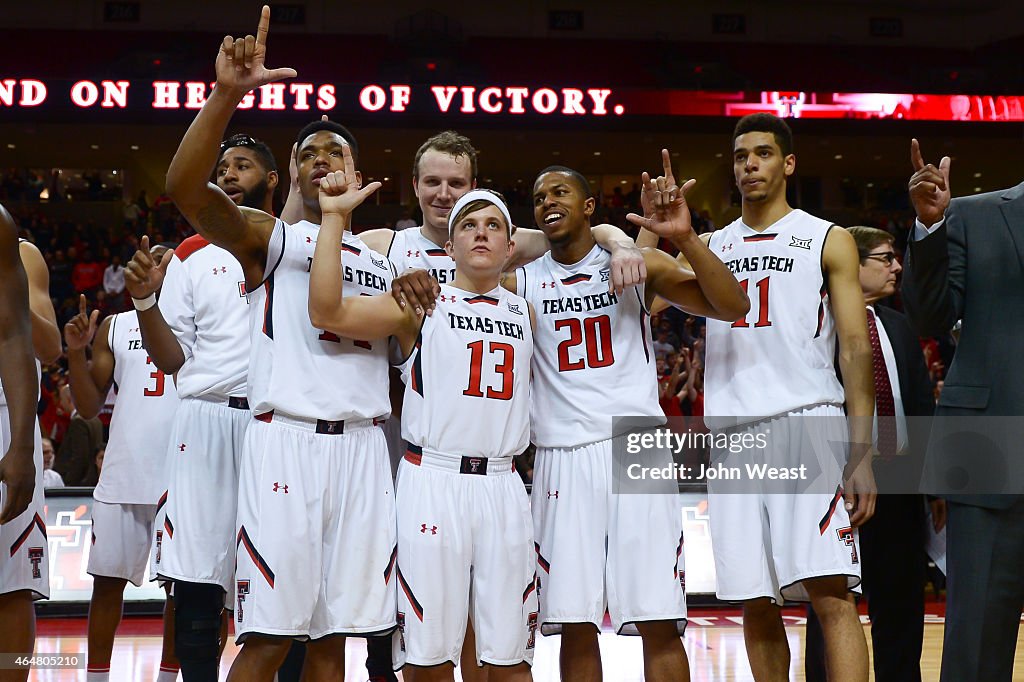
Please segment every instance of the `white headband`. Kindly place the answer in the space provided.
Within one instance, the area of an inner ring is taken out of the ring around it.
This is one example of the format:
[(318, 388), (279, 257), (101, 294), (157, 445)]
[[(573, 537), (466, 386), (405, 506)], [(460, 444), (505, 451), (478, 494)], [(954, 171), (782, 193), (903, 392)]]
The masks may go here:
[(466, 193), (456, 202), (449, 215), (449, 238), (452, 237), (453, 224), (452, 223), (454, 219), (465, 206), (471, 202), (481, 200), (488, 202), (497, 207), (503, 215), (507, 223), (509, 236), (510, 235), (513, 223), (507, 207), (498, 195), (489, 190), (483, 189), (475, 189)]

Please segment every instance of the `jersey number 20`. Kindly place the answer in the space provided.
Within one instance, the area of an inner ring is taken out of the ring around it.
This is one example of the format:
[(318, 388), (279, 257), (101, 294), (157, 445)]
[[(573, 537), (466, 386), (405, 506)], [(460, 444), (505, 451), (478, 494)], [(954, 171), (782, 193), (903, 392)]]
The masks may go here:
[[(569, 338), (558, 344), (559, 372), (579, 370), (587, 368), (601, 368), (614, 364), (614, 356), (611, 338), (611, 322), (608, 314), (584, 319), (575, 318), (561, 319), (554, 322), (555, 332), (565, 328), (569, 328)], [(586, 358), (570, 362), (570, 349), (584, 343), (586, 351)]]

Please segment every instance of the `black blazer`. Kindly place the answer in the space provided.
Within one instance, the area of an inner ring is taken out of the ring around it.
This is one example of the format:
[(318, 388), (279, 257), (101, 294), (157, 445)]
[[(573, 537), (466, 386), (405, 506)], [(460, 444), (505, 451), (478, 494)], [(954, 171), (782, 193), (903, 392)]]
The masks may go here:
[(1006, 190), (953, 199), (946, 212), (944, 225), (923, 240), (909, 242), (904, 267), (902, 297), (909, 319), (920, 336), (947, 335), (957, 320), (963, 320), (960, 338), (938, 402), (929, 455), (936, 491), (957, 502), (993, 508), (1007, 508), (1024, 494), (1024, 459), (1020, 443), (1024, 442), (1024, 428), (1013, 420), (978, 419), (984, 417), (1024, 415), (1024, 183)]

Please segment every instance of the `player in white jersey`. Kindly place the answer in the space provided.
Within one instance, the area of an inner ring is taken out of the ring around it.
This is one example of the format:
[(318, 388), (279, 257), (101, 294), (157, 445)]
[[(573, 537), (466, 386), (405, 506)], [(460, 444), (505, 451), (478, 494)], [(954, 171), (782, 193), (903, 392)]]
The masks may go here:
[[(42, 283), (46, 282), (46, 268), (33, 267), (42, 263), (37, 250), (29, 245), (34, 253), (26, 257), (27, 248), (20, 246), (14, 221), (5, 209), (0, 205), (0, 285), (4, 292), (0, 299), (0, 467), (0, 623), (0, 655), (23, 655), (33, 651), (35, 636), (34, 600), (49, 596), (49, 577), (46, 546), (46, 528), (43, 516), (43, 473), (41, 441), (35, 411), (39, 388), (38, 364), (33, 361), (33, 332), (38, 329), (36, 354), (41, 350), (47, 362), (54, 359), (46, 331), (53, 313), (45, 285), (41, 292), (45, 305), (31, 306), (40, 298), (34, 290), (39, 283), (33, 274), (42, 272)], [(30, 670), (5, 671), (6, 679), (26, 681)]]
[[(532, 504), (536, 539), (542, 630), (546, 634), (562, 631), (561, 666), (563, 679), (598, 679), (601, 670), (597, 634), (607, 607), (616, 630), (643, 636), (647, 679), (682, 679), (688, 676), (686, 656), (679, 638), (686, 616), (682, 566), (682, 525), (677, 493), (618, 495), (612, 491), (612, 415), (645, 416), (662, 424), (647, 310), (655, 295), (664, 296), (699, 314), (731, 319), (748, 308), (746, 298), (722, 263), (693, 236), (682, 191), (665, 192), (662, 210), (652, 225), (693, 257), (691, 273), (662, 253), (648, 249), (643, 252), (648, 283), (609, 293), (610, 258), (592, 239), (588, 223), (596, 205), (584, 176), (563, 166), (543, 170), (534, 183), (534, 216), (552, 244), (551, 253), (508, 276), (503, 283), (530, 301), (538, 314), (531, 422), (537, 453)], [(646, 531), (641, 537), (634, 530), (642, 524)]]
[(470, 610), (476, 624), (476, 656), (494, 679), (528, 679), (532, 650), (530, 623), (536, 620), (531, 531), (525, 492), (510, 463), (528, 444), (529, 361), (534, 344), (527, 302), (498, 288), (499, 273), (512, 250), (510, 217), (499, 195), (481, 189), (465, 194), (452, 209), (448, 254), (458, 263), (454, 283), (442, 285), (438, 309), (428, 318), (388, 297), (347, 300), (336, 295), (348, 256), (339, 264), (330, 246), (350, 212), (380, 184), (359, 190), (348, 152), (346, 172), (330, 174), (320, 187), (325, 218), (310, 280), (309, 311), (314, 323), (351, 338), (374, 340), (395, 335), (403, 355), (402, 372), (406, 385), (403, 435), (410, 444), (399, 474), (399, 545), (393, 568), (400, 587), (396, 666), (414, 665), (416, 680), (452, 680)]
[[(742, 218), (707, 237), (710, 249), (723, 258), (753, 300), (751, 313), (731, 322), (707, 321), (706, 415), (709, 428), (734, 437), (763, 438), (768, 445), (762, 452), (747, 450), (732, 457), (757, 457), (786, 468), (805, 466), (819, 477), (774, 483), (747, 480), (747, 488), (726, 488), (722, 481), (709, 482), (710, 512), (719, 598), (744, 602), (744, 640), (754, 677), (759, 680), (787, 680), (790, 653), (779, 610), (783, 598), (809, 600), (822, 622), (830, 680), (867, 680), (868, 672), (866, 643), (855, 607), (845, 597), (860, 578), (855, 527), (872, 516), (874, 505), (874, 483), (867, 449), (871, 442), (871, 419), (874, 407), (871, 351), (858, 275), (859, 259), (854, 241), (846, 231), (789, 206), (785, 197), (787, 179), (795, 170), (791, 131), (783, 120), (764, 113), (741, 118), (733, 134), (733, 172), (742, 197)], [(843, 386), (836, 379), (833, 359), (837, 334)], [(727, 461), (728, 452), (712, 449), (712, 463)], [(854, 448), (848, 465), (842, 450), (848, 440)], [(849, 422), (842, 416), (844, 399)]]
[[(107, 392), (113, 384), (117, 395), (100, 478), (93, 494), (92, 539), (87, 570), (94, 578), (89, 617), (87, 674), (89, 681), (102, 682), (109, 679), (112, 647), (122, 613), (123, 592), (128, 580), (140, 587), (146, 573), (156, 513), (156, 501), (163, 489), (164, 457), (179, 396), (163, 372), (154, 366), (144, 346), (135, 310), (108, 316), (97, 326), (98, 311), (88, 312), (84, 294), (80, 300), (80, 312), (65, 325), (71, 394), (78, 412), (86, 419), (95, 416), (103, 406)], [(156, 246), (153, 256), (159, 259), (166, 247)], [(91, 343), (91, 360), (86, 358), (85, 348)]]
[[(238, 514), (235, 618), (242, 648), (228, 677), (233, 680), (268, 680), (287, 653), (291, 638), (309, 639), (304, 674), (310, 679), (336, 679), (344, 675), (344, 635), (392, 631), (395, 625), (394, 579), (385, 572), (395, 547), (393, 488), (383, 435), (373, 422), (388, 416), (386, 349), (380, 344), (368, 348), (312, 328), (305, 312), (309, 269), (320, 220), (317, 185), (328, 172), (343, 168), (343, 149), (355, 141), (343, 126), (319, 120), (300, 132), (296, 153), (299, 187), (305, 220), (292, 227), (262, 212), (236, 206), (219, 188), (206, 182), (216, 161), (216, 145), (238, 104), (249, 90), (296, 73), (290, 69), (267, 70), (264, 65), (270, 8), (264, 7), (255, 39), (224, 39), (216, 64), (217, 86), (186, 134), (168, 170), (167, 191), (199, 233), (233, 254), (241, 264), (250, 300), (252, 327), (248, 397), (257, 418), (247, 428), (240, 471)], [(345, 240), (353, 279), (344, 287), (350, 295), (388, 290), (393, 273), (386, 260), (349, 235)]]
[[(160, 511), (152, 552), (155, 574), (174, 583), (174, 598), (167, 607), (175, 611), (174, 648), (179, 652), (184, 680), (216, 677), (217, 660), (226, 635), (226, 620), (222, 621), (226, 594), (233, 594), (238, 468), (243, 435), (250, 419), (246, 391), (249, 356), (249, 312), (241, 266), (231, 253), (195, 234), (160, 262), (150, 258), (144, 247), (126, 268), (126, 284), (136, 303), (147, 348), (158, 366), (176, 376), (177, 390), (182, 402), (168, 447), (166, 487), (160, 497)], [(233, 135), (222, 142), (215, 174), (217, 184), (233, 202), (269, 213), (273, 211), (273, 195), (278, 183), (277, 165), (269, 147), (248, 135)], [(160, 304), (147, 307), (146, 301), (162, 285)], [(176, 669), (174, 660), (164, 660), (162, 668)]]

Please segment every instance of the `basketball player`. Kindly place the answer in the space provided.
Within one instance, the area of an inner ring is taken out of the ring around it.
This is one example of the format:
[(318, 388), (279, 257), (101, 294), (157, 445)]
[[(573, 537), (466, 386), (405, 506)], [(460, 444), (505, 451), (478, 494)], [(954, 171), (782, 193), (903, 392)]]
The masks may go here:
[[(156, 501), (163, 489), (164, 460), (174, 413), (178, 406), (178, 395), (163, 373), (153, 365), (143, 343), (135, 310), (108, 316), (97, 326), (98, 311), (88, 312), (85, 296), (81, 295), (79, 313), (65, 325), (70, 387), (76, 409), (87, 420), (99, 413), (111, 384), (116, 385), (117, 395), (100, 478), (93, 494), (92, 542), (87, 570), (94, 580), (89, 613), (87, 679), (91, 682), (105, 682), (109, 679), (112, 647), (122, 613), (123, 592), (128, 580), (140, 587), (146, 574), (156, 512)], [(166, 248), (158, 245), (152, 252), (158, 261)], [(86, 358), (85, 348), (92, 343), (91, 361)]]
[[(43, 469), (41, 439), (34, 412), (39, 392), (38, 364), (33, 372), (33, 330), (35, 317), (45, 321), (46, 317), (30, 310), (30, 285), (15, 223), (4, 207), (0, 206), (0, 285), (5, 293), (0, 298), (0, 450), (3, 454), (0, 464), (0, 544), (4, 549), (0, 554), (0, 630), (0, 654), (29, 655), (34, 649), (35, 631), (34, 599), (49, 597), (49, 585), (42, 480)], [(27, 668), (0, 670), (0, 680), (14, 682), (27, 680), (29, 672)]]
[[(320, 186), (325, 215), (310, 277), (310, 314), (314, 324), (351, 338), (374, 341), (395, 335), (405, 359), (401, 366), (406, 385), (403, 435), (410, 444), (399, 474), (398, 512), (399, 546), (394, 570), (401, 586), (396, 664), (414, 666), (416, 680), (452, 680), (470, 610), (475, 615), (477, 660), (488, 667), (488, 679), (528, 679), (533, 645), (529, 618), (536, 619), (532, 542), (525, 492), (510, 463), (528, 444), (529, 363), (533, 344), (528, 307), (524, 300), (498, 289), (499, 274), (513, 250), (510, 216), (502, 200), (492, 192), (477, 189), (464, 194), (450, 211), (452, 226), (446, 252), (457, 262), (454, 281), (441, 285), (440, 314), (427, 318), (408, 307), (402, 309), (392, 297), (340, 298), (336, 293), (342, 282), (346, 255), (339, 264), (333, 248), (347, 216), (379, 183), (356, 192), (354, 170), (347, 152), (347, 171), (330, 175)], [(457, 370), (460, 356), (465, 363), (464, 371)]]
[[(249, 295), (252, 327), (248, 397), (255, 416), (246, 432), (239, 478), (236, 589), (236, 621), (242, 649), (228, 678), (234, 680), (269, 680), (288, 651), (291, 638), (310, 639), (304, 671), (307, 680), (336, 679), (344, 676), (344, 634), (386, 633), (395, 627), (394, 577), (386, 571), (395, 548), (393, 488), (383, 434), (375, 425), (389, 413), (386, 345), (356, 343), (312, 327), (307, 312), (309, 266), (320, 225), (319, 183), (330, 171), (343, 169), (343, 148), (356, 146), (350, 132), (334, 122), (315, 121), (298, 134), (296, 156), (304, 221), (290, 226), (262, 212), (238, 207), (217, 187), (206, 182), (216, 161), (216, 145), (239, 102), (248, 91), (265, 83), (296, 75), (292, 69), (267, 70), (264, 65), (270, 11), (264, 6), (256, 38), (224, 39), (216, 64), (217, 86), (183, 139), (168, 171), (167, 190), (182, 212), (204, 237), (232, 253), (241, 265)], [(388, 261), (354, 237), (344, 238), (352, 281), (345, 284), (346, 296), (388, 291), (393, 273)]]
[[(660, 251), (643, 250), (648, 282), (617, 293), (608, 291), (609, 255), (592, 240), (589, 223), (596, 205), (585, 177), (568, 168), (556, 166), (543, 170), (534, 183), (534, 216), (552, 244), (551, 253), (504, 278), (504, 286), (530, 300), (538, 316), (530, 423), (537, 452), (532, 503), (541, 599), (540, 625), (544, 634), (562, 633), (560, 661), (563, 680), (599, 680), (602, 674), (597, 636), (607, 607), (617, 633), (639, 633), (644, 639), (645, 677), (649, 680), (688, 680), (688, 665), (679, 635), (685, 625), (686, 609), (682, 565), (682, 528), (678, 495), (616, 494), (611, 490), (613, 415), (643, 415), (662, 420), (648, 318), (649, 305), (656, 295), (666, 297), (696, 314), (734, 319), (748, 309), (746, 297), (723, 264), (693, 234), (683, 193), (691, 185), (665, 193), (664, 207), (650, 226), (692, 257), (690, 273)], [(642, 523), (644, 534), (633, 532)]]
[[(168, 445), (166, 494), (161, 497), (161, 512), (152, 547), (156, 574), (174, 583), (175, 624), (173, 641), (184, 679), (215, 679), (222, 643), (222, 617), (226, 594), (233, 594), (238, 468), (242, 438), (250, 418), (245, 390), (249, 359), (248, 305), (244, 295), (244, 275), (238, 262), (230, 253), (195, 234), (162, 260), (152, 259), (143, 246), (126, 268), (126, 285), (136, 304), (146, 346), (158, 367), (175, 375), (182, 404)], [(278, 180), (277, 166), (270, 148), (248, 135), (235, 135), (223, 141), (215, 172), (217, 185), (233, 202), (270, 213)], [(146, 301), (162, 286), (160, 304), (147, 307)]]
[[(791, 131), (784, 121), (767, 113), (742, 117), (733, 134), (733, 173), (742, 198), (742, 218), (704, 238), (712, 252), (722, 255), (748, 293), (758, 292), (756, 309), (740, 319), (708, 321), (705, 391), (708, 426), (719, 432), (764, 437), (769, 446), (762, 458), (782, 457), (788, 465), (822, 466), (828, 492), (788, 490), (778, 486), (740, 494), (724, 494), (714, 480), (708, 486), (719, 599), (744, 602), (744, 640), (755, 680), (788, 680), (789, 648), (779, 610), (783, 599), (809, 601), (823, 624), (829, 680), (868, 680), (867, 645), (855, 606), (845, 596), (861, 580), (855, 527), (872, 517), (874, 506), (874, 483), (868, 453), (874, 404), (871, 349), (858, 273), (860, 260), (851, 234), (787, 204), (786, 183), (795, 170)], [(847, 464), (831, 452), (831, 446), (849, 441), (854, 449)], [(836, 377), (833, 359), (838, 336), (842, 386)], [(712, 449), (712, 462), (722, 460), (728, 453)], [(666, 182), (673, 184), (670, 165), (666, 162)]]

